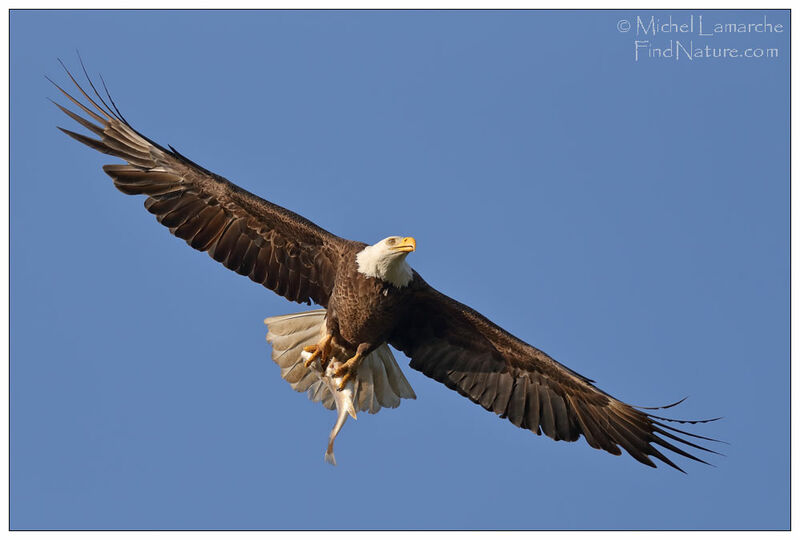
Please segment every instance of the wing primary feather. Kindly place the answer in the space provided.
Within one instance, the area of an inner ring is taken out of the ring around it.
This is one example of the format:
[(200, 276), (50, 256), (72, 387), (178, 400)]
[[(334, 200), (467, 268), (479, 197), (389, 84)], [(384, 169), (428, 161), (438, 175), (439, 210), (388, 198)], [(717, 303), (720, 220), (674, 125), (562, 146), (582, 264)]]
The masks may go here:
[(622, 452), (617, 445), (620, 445), (628, 454), (632, 456), (637, 452), (641, 452), (636, 446), (633, 441), (621, 434), (620, 430), (616, 429), (614, 425), (612, 424), (606, 427), (613, 442), (613, 450), (610, 448), (603, 449), (614, 455), (621, 455)]
[(704, 440), (725, 444), (730, 444), (725, 441), (720, 440), (696, 434), (689, 432), (670, 426), (668, 426), (660, 422), (656, 421), (652, 421), (653, 424), (660, 426), (666, 429), (680, 433), (684, 435)]
[(106, 121), (110, 121), (114, 117), (110, 115), (91, 98), (84, 90), (76, 80), (71, 73), (60, 59), (58, 59), (68, 76), (77, 88), (86, 99), (101, 113), (106, 117)]
[(62, 111), (66, 114), (71, 118), (83, 126), (96, 134), (101, 136), (104, 134), (104, 130), (100, 127), (94, 124), (68, 109), (51, 99), (50, 101)]
[[(657, 449), (653, 447), (651, 443), (657, 444), (673, 452), (685, 457), (701, 463), (708, 464), (707, 462), (693, 455), (665, 440), (656, 434), (663, 431), (658, 428), (650, 426), (650, 428), (641, 427), (631, 422), (617, 422), (618, 428), (627, 430), (636, 438), (641, 441), (644, 453), (650, 453), (657, 452)], [(704, 448), (687, 441), (668, 433), (661, 433), (678, 442), (702, 449)], [(659, 454), (658, 458), (679, 470), (684, 471), (678, 467), (664, 456)], [(631, 429), (635, 429), (638, 434), (632, 432)]]
[(108, 124), (104, 130), (104, 134), (117, 139), (128, 146), (131, 146), (136, 148), (143, 152), (150, 154), (151, 148), (148, 143), (143, 143), (141, 138), (137, 140), (137, 138), (132, 130), (122, 123), (118, 123), (114, 124)]
[(87, 107), (82, 103), (76, 99), (51, 79), (46, 76), (44, 77), (52, 84), (74, 104), (82, 109), (85, 113), (89, 115), (98, 122), (104, 125), (108, 124), (108, 121)]
[(630, 405), (638, 409), (649, 410), (655, 410), (666, 409), (674, 407), (684, 402), (690, 396), (685, 396), (685, 397), (673, 403), (663, 406), (647, 407), (642, 406)]
[(122, 118), (117, 117), (108, 105), (103, 99), (95, 87), (92, 80), (89, 76), (83, 61), (79, 52), (76, 51), (83, 72), (85, 77), (93, 91), (95, 95), (105, 107), (106, 112), (113, 116), (119, 120)]
[(656, 426), (652, 429), (654, 434), (658, 433), (675, 441), (700, 450), (714, 454), (719, 455), (723, 455), (718, 452), (707, 448), (677, 436)]
[(588, 444), (592, 447), (598, 449), (604, 449), (604, 448), (594, 430), (594, 420), (584, 408), (589, 406), (579, 402), (573, 402), (573, 408), (582, 432)]
[[(654, 443), (659, 445), (688, 459), (708, 465), (712, 465), (711, 464), (700, 458), (691, 454), (684, 450), (666, 441), (655, 435), (653, 435), (652, 438)], [(656, 448), (649, 444), (649, 448), (654, 452), (659, 452)]]
[[(686, 474), (686, 471), (681, 468), (657, 449), (651, 446), (650, 449), (651, 453), (647, 455), (652, 455), (666, 464), (671, 467), (682, 473)], [(655, 467), (654, 463), (652, 466)], [(646, 461), (650, 461), (649, 459)], [(644, 463), (644, 461), (640, 461)]]
[(135, 148), (123, 142), (118, 141), (111, 138), (104, 138), (103, 143), (110, 149), (115, 151), (115, 155), (127, 160), (132, 163), (138, 161), (145, 164), (145, 168), (150, 168), (155, 165), (149, 153)]
[(100, 79), (107, 96), (113, 107), (116, 112), (116, 114), (120, 120), (126, 124), (129, 124), (125, 118), (122, 114), (119, 109), (116, 105), (111, 95), (103, 78), (102, 74), (99, 74)]
[(650, 414), (647, 414), (648, 417), (673, 423), (688, 424), (701, 424), (713, 422), (720, 420), (724, 418), (723, 416), (713, 418), (696, 420), (689, 420), (668, 418)]
[(69, 136), (86, 145), (102, 153), (111, 154), (110, 150), (104, 145), (102, 141), (88, 137), (84, 135), (71, 131), (61, 127), (57, 128)]
[(589, 418), (590, 423), (589, 425), (596, 440), (600, 446), (600, 448), (613, 454), (616, 450), (615, 442), (611, 439), (605, 428), (612, 423), (608, 418), (599, 418), (604, 412), (588, 403), (584, 411)]
[[(648, 439), (643, 439), (635, 433), (632, 433), (630, 424), (617, 423), (611, 426), (611, 430), (615, 433), (620, 441), (625, 440), (629, 442), (630, 448), (625, 447), (628, 454), (638, 461), (652, 467), (656, 466), (648, 457), (648, 455), (656, 455), (652, 453), (653, 448)], [(668, 459), (663, 462), (675, 466)]]

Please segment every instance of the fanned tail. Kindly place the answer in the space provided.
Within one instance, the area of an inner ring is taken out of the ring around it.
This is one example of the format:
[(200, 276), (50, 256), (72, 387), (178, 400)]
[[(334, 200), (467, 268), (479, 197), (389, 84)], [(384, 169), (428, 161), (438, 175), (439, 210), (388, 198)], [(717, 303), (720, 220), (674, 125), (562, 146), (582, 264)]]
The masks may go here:
[[(267, 318), (264, 323), (268, 325), (267, 341), (272, 344), (272, 359), (281, 369), (281, 375), (297, 392), (305, 392), (312, 401), (321, 402), (327, 409), (335, 409), (335, 400), (331, 391), (321, 378), (318, 369), (305, 367), (302, 352), (304, 347), (316, 344), (325, 333), (325, 322), (326, 310), (322, 309)], [(388, 346), (384, 344), (363, 359), (355, 381), (355, 409), (373, 414), (384, 408), (397, 408), (403, 399), (416, 399), (416, 395), (401, 370)]]

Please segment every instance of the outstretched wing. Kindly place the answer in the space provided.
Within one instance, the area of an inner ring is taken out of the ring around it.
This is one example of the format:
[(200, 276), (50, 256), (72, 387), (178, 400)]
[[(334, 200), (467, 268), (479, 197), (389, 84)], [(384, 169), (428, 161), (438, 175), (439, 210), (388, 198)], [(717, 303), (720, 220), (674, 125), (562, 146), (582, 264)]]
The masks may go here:
[(174, 235), (183, 239), (195, 249), (208, 252), (211, 257), (238, 273), (246, 276), (289, 300), (326, 306), (332, 290), (340, 256), (350, 242), (326, 231), (301, 216), (260, 198), (192, 162), (173, 149), (167, 150), (134, 130), (122, 116), (109, 96), (110, 106), (105, 102), (87, 76), (96, 98), (90, 97), (67, 69), (67, 74), (89, 104), (84, 104), (52, 82), (68, 99), (85, 113), (85, 118), (56, 103), (63, 112), (99, 137), (99, 140), (61, 128), (64, 133), (101, 152), (124, 159), (129, 164), (107, 165), (103, 168), (121, 192), (132, 195), (143, 194), (148, 196), (143, 205)]
[(521, 341), (470, 308), (431, 288), (417, 275), (412, 286), (417, 290), (406, 318), (389, 342), (411, 358), (411, 367), (455, 390), (486, 409), (508, 419), (515, 425), (558, 440), (575, 441), (582, 434), (590, 446), (620, 455), (620, 446), (641, 463), (654, 467), (652, 456), (677, 469), (682, 470), (653, 445), (660, 446), (692, 460), (706, 462), (674, 444), (679, 443), (693, 448), (715, 453), (678, 435), (713, 441), (666, 425), (668, 419), (648, 414), (618, 400), (595, 387), (591, 380), (558, 363), (542, 351)]

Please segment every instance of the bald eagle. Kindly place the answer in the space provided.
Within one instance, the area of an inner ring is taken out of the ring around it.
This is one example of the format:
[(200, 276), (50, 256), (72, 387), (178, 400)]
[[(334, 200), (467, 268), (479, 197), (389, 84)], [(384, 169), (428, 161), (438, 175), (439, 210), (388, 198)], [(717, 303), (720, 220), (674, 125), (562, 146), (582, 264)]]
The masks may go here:
[[(64, 69), (86, 103), (51, 81), (85, 116), (54, 102), (68, 116), (98, 137), (94, 138), (59, 127), (65, 134), (94, 149), (127, 162), (102, 167), (119, 190), (128, 195), (145, 195), (144, 207), (172, 233), (227, 267), (291, 301), (322, 306), (325, 310), (267, 320), (276, 352), (280, 347), (302, 353), (302, 362), (291, 361), (284, 378), (305, 390), (314, 382), (321, 393), (319, 398), (332, 408), (353, 385), (371, 376), (373, 394), (362, 393), (359, 410), (396, 406), (400, 399), (415, 396), (395, 363), (387, 344), (409, 356), (410, 366), (515, 425), (556, 440), (575, 441), (582, 435), (590, 446), (619, 456), (622, 449), (644, 465), (655, 467), (654, 458), (682, 471), (662, 450), (706, 464), (689, 449), (718, 453), (688, 439), (714, 440), (666, 424), (679, 421), (661, 417), (625, 403), (597, 388), (593, 381), (564, 366), (539, 349), (514, 336), (474, 310), (430, 287), (406, 260), (417, 248), (416, 240), (409, 236), (391, 236), (371, 245), (338, 237), (299, 215), (256, 196), (200, 166), (170, 147), (166, 149), (132, 128), (105, 89), (106, 102), (87, 75), (93, 97)], [(355, 415), (352, 402), (339, 408)], [(317, 379), (307, 377), (316, 365)], [(680, 421), (696, 424), (712, 420)]]

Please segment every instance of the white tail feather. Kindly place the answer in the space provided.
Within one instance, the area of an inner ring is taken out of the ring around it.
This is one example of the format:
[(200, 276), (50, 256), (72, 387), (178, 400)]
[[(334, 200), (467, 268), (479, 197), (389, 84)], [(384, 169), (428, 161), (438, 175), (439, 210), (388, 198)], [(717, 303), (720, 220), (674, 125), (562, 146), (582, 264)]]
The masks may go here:
[[(324, 335), (326, 330), (325, 321), (326, 310), (314, 310), (304, 312), (267, 318), (264, 322), (268, 325), (267, 341), (273, 345), (272, 358), (281, 369), (281, 376), (297, 391), (307, 393), (310, 400), (320, 402), (329, 410), (336, 407), (331, 391), (323, 382), (318, 368), (306, 368), (301, 354), (304, 347), (317, 344)], [(354, 402), (356, 410), (377, 413), (382, 407), (395, 408), (400, 405), (402, 399), (416, 399), (416, 395), (396, 362), (392, 353), (385, 343), (362, 360), (355, 382)], [(343, 362), (348, 358), (336, 358)]]

